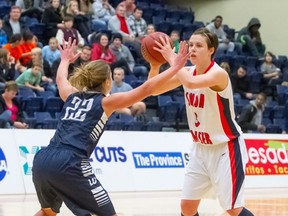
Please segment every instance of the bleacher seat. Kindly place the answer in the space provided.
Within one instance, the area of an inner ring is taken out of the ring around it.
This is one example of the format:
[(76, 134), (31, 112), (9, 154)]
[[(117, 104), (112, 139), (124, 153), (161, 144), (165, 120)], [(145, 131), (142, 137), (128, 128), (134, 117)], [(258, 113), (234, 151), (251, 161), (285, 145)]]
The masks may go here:
[(11, 7), (10, 5), (6, 5), (4, 4), (0, 6), (0, 19), (3, 19), (5, 15), (9, 14)]
[(157, 122), (151, 121), (147, 123), (146, 126), (146, 131), (162, 131), (163, 126), (163, 122)]
[(43, 126), (47, 120), (49, 120), (53, 119), (49, 112), (34, 112), (34, 116), (36, 120), (35, 124), (35, 128), (42, 129), (43, 127)]
[(278, 118), (285, 119), (286, 115), (285, 114), (285, 106), (284, 106), (277, 105), (273, 107), (272, 112), (273, 117), (272, 117), (273, 119)]
[(125, 124), (125, 130), (130, 131), (142, 131), (144, 126), (144, 122), (142, 121), (132, 121)]
[(106, 126), (107, 126), (107, 130), (124, 130), (125, 128), (125, 122), (124, 122), (119, 119), (115, 119), (111, 120), (108, 120)]
[(55, 113), (61, 111), (64, 104), (64, 103), (60, 97), (50, 97), (46, 99), (45, 108), (44, 106), (44, 111), (49, 112), (51, 116), (55, 117)]
[(29, 117), (33, 117), (34, 116), (34, 112), (41, 112), (43, 108), (43, 104), (44, 102), (42, 97), (38, 96), (36, 97), (31, 97), (27, 98), (23, 104), (23, 111), (26, 112)]

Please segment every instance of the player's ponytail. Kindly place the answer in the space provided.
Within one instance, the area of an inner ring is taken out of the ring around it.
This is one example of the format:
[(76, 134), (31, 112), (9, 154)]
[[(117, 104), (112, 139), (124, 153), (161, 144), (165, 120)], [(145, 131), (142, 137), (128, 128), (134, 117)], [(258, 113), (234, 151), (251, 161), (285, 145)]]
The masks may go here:
[(80, 91), (96, 91), (103, 92), (103, 88), (102, 84), (110, 77), (110, 69), (109, 65), (102, 60), (95, 60), (97, 61), (92, 61), (86, 64), (79, 67), (75, 68), (73, 74), (68, 81), (72, 84), (71, 85), (78, 89)]

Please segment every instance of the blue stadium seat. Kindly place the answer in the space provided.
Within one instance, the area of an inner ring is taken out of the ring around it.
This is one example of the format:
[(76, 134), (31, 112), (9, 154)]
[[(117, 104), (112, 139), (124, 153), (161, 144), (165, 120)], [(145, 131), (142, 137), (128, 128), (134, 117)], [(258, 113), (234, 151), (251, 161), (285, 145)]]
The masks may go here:
[(0, 6), (0, 19), (3, 19), (5, 15), (9, 14), (10, 12), (11, 6), (10, 5), (6, 5), (4, 4)]
[(49, 120), (53, 119), (49, 112), (34, 112), (34, 116), (36, 120), (35, 124), (35, 128), (41, 128), (42, 130), (43, 126), (47, 120)]
[(273, 121), (273, 125), (280, 127), (282, 131), (286, 131), (286, 119), (284, 118), (274, 118)]
[(163, 123), (161, 122), (157, 122), (151, 121), (147, 123), (146, 126), (146, 131), (162, 131), (163, 125)]
[(124, 122), (119, 119), (116, 119), (112, 120), (108, 120), (106, 126), (107, 126), (107, 130), (124, 130), (125, 128), (125, 122)]
[(58, 119), (46, 119), (42, 126), (42, 129), (56, 129), (59, 121)]
[(125, 124), (125, 130), (130, 131), (142, 131), (144, 126), (144, 122), (142, 121), (132, 121)]
[(48, 112), (52, 115), (51, 116), (55, 117), (55, 113), (57, 112), (61, 112), (64, 102), (63, 101), (60, 97), (50, 97), (46, 99), (45, 108), (44, 106), (44, 111)]
[(43, 104), (44, 102), (42, 97), (38, 96), (36, 97), (29, 97), (23, 104), (23, 111), (25, 111), (29, 117), (33, 117), (34, 116), (34, 112), (41, 112), (43, 108)]
[(273, 107), (272, 112), (273, 117), (271, 118), (280, 118), (284, 119), (286, 117), (285, 112), (285, 106), (283, 106), (277, 105)]

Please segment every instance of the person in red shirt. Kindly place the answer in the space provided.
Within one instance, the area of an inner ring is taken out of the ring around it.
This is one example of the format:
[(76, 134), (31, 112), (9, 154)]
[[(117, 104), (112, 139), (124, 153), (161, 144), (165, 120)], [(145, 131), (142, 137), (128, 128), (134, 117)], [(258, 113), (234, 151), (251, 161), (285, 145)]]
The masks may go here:
[(20, 45), (22, 49), (23, 53), (22, 54), (22, 59), (21, 57), (20, 61), (23, 66), (27, 66), (27, 64), (31, 61), (32, 57), (31, 50), (32, 52), (32, 49), (37, 47), (34, 41), (34, 34), (30, 31), (25, 31), (23, 34), (23, 40), (21, 44)]
[(20, 45), (22, 38), (21, 34), (13, 34), (11, 37), (10, 42), (3, 46), (2, 48), (4, 48), (8, 50), (9, 50), (11, 56), (13, 56), (16, 62), (19, 61), (22, 56), (23, 51)]
[(107, 34), (103, 33), (102, 33), (99, 38), (99, 42), (94, 43), (92, 46), (91, 60), (97, 60), (101, 59), (105, 61), (106, 63), (110, 64), (114, 62), (115, 61), (115, 57), (112, 52), (109, 48), (109, 39)]

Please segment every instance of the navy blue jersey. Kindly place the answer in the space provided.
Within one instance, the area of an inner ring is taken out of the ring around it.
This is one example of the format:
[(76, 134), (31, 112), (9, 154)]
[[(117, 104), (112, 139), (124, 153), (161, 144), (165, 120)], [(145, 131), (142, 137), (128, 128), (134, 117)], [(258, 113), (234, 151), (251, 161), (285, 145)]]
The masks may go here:
[(75, 149), (89, 157), (92, 153), (100, 138), (104, 130), (104, 127), (107, 121), (107, 117), (103, 109), (102, 104), (102, 99), (106, 96), (99, 92), (79, 92), (70, 95), (67, 99), (64, 105), (60, 115), (60, 120), (53, 138), (51, 139), (50, 144), (51, 146), (72, 148)]

